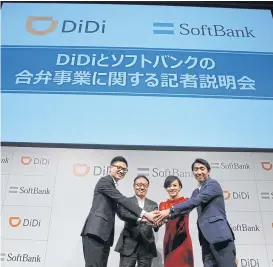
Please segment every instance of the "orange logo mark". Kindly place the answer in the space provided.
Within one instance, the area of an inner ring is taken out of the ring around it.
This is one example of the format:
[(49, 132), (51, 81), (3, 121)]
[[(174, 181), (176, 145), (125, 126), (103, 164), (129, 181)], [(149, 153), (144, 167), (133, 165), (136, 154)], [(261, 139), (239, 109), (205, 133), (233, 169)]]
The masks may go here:
[(230, 199), (231, 195), (231, 193), (229, 191), (225, 190), (223, 191), (225, 196), (224, 195), (224, 200), (226, 200)]
[(273, 164), (270, 162), (261, 162), (261, 165), (264, 170), (268, 171), (272, 170)]
[(90, 171), (90, 167), (88, 166), (86, 165), (88, 164), (74, 164), (73, 167), (73, 171), (75, 175), (75, 176), (82, 177), (86, 176), (89, 172)]
[[(55, 30), (57, 26), (58, 22), (57, 20), (53, 20), (52, 17), (43, 17), (33, 16), (29, 16), (27, 21), (26, 23), (26, 27), (28, 31), (29, 32), (34, 35), (45, 35)], [(36, 21), (50, 21), (51, 23), (51, 24), (47, 29), (43, 30), (37, 30), (33, 28), (33, 22)]]
[(20, 225), (21, 221), (20, 217), (10, 217), (9, 219), (9, 223), (11, 227), (18, 227)]
[(22, 156), (21, 159), (21, 163), (24, 165), (28, 165), (32, 162), (32, 158), (27, 156)]
[(238, 265), (238, 259), (236, 259), (236, 265)]

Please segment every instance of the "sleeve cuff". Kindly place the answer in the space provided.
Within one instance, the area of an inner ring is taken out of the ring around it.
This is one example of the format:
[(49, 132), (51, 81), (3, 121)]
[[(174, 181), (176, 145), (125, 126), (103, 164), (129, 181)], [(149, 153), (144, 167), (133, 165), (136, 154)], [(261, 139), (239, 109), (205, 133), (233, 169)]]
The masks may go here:
[(145, 215), (146, 211), (144, 210), (143, 209), (140, 215), (141, 218)]

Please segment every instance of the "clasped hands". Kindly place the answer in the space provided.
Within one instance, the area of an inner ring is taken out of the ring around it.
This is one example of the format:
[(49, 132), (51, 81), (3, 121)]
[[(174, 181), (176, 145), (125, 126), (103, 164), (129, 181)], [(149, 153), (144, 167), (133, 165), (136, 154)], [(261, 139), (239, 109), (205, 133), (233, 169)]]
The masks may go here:
[(146, 212), (144, 216), (141, 220), (141, 223), (145, 223), (154, 227), (157, 227), (163, 225), (165, 222), (165, 218), (169, 216), (170, 212), (170, 209), (166, 209), (168, 210), (160, 210), (162, 211), (157, 210), (150, 212)]

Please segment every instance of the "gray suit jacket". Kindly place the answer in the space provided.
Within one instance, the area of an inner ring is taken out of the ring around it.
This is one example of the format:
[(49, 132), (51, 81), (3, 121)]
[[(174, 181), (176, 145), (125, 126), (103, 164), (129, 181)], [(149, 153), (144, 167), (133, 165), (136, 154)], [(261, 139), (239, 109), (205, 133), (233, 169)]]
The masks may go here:
[(117, 210), (117, 204), (124, 207), (137, 216), (140, 216), (142, 210), (135, 202), (128, 198), (122, 195), (116, 188), (112, 177), (110, 175), (100, 178), (94, 190), (94, 193), (92, 206), (84, 224), (81, 234), (82, 236), (90, 234), (97, 236), (103, 240), (108, 242), (110, 246), (113, 246), (114, 236), (115, 214)]
[(188, 200), (173, 207), (173, 212), (172, 216), (176, 216), (188, 212), (197, 206), (198, 218), (197, 222), (199, 231), (199, 238), (201, 246), (202, 244), (202, 234), (208, 242), (212, 244), (228, 240), (235, 240), (234, 234), (228, 222), (226, 215), (225, 205), (223, 193), (222, 189), (219, 183), (215, 180), (209, 177), (204, 183), (200, 191), (197, 189), (193, 191), (192, 197)]
[[(124, 227), (121, 233), (116, 246), (115, 251), (119, 252), (121, 255), (130, 256), (134, 251), (138, 243), (141, 242), (147, 252), (146, 257), (152, 258), (157, 256), (154, 233), (153, 232), (153, 227), (145, 224), (139, 224), (137, 221), (139, 218), (121, 206), (119, 206), (117, 214), (121, 220), (125, 221)], [(144, 210), (148, 212), (155, 210), (158, 210), (158, 206), (156, 202), (146, 198), (144, 204)], [(130, 198), (134, 203), (138, 205), (137, 198), (134, 196)], [(158, 231), (158, 228), (154, 228), (155, 231)]]

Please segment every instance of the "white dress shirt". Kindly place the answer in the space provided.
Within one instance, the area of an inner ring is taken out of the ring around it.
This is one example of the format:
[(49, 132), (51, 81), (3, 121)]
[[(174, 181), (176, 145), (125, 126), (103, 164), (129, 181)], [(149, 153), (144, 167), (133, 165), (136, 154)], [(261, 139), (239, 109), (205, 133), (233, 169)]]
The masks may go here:
[(136, 196), (138, 203), (139, 207), (143, 209), (144, 209), (145, 198), (142, 199), (136, 195)]
[(116, 188), (118, 188), (118, 182), (111, 176), (114, 182)]
[[(140, 205), (140, 203), (139, 205), (142, 209), (142, 211), (140, 215), (140, 218), (142, 218), (146, 212), (144, 209), (144, 204), (144, 200), (143, 199), (143, 204)], [(119, 186), (117, 181), (111, 176), (114, 182), (116, 188), (118, 188), (118, 186)], [(138, 198), (137, 195), (136, 197)], [(142, 207), (141, 205), (142, 205), (143, 205)]]
[(137, 199), (139, 207), (143, 209), (142, 214), (141, 212), (140, 218), (138, 218), (137, 222), (140, 223), (141, 219), (144, 215), (144, 211), (145, 213), (144, 208), (145, 199), (146, 198), (142, 199), (136, 195), (135, 195)]

